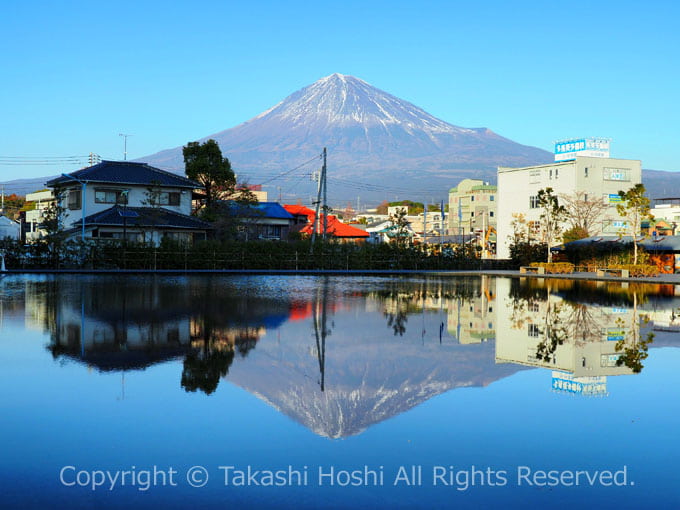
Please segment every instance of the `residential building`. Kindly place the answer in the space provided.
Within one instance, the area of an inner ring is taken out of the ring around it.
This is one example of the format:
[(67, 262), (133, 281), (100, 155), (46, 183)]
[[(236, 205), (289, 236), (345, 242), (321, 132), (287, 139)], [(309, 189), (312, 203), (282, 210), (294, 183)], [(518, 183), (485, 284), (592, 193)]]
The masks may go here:
[(26, 201), (23, 209), (25, 212), (23, 230), (25, 236), (25, 240), (29, 242), (34, 241), (46, 235), (46, 231), (42, 227), (45, 213), (55, 202), (55, 197), (52, 189), (46, 189), (26, 194)]
[(453, 235), (476, 234), (486, 235), (490, 228), (495, 228), (496, 224), (498, 187), (481, 180), (471, 179), (464, 179), (455, 187), (449, 190), (448, 233)]
[(291, 214), (279, 204), (275, 202), (260, 202), (252, 204), (241, 204), (233, 203), (230, 209), (230, 214), (237, 218), (239, 223), (238, 228), (241, 237), (245, 240), (287, 240), (291, 231), (291, 227), (295, 224), (295, 217)]
[(76, 239), (83, 235), (86, 239), (123, 239), (158, 244), (164, 238), (187, 242), (205, 238), (210, 225), (190, 215), (193, 190), (200, 188), (200, 184), (187, 178), (140, 163), (121, 161), (103, 161), (97, 164), (52, 180), (46, 184), (52, 189), (63, 212), (60, 217), (61, 225), (70, 238)]
[[(616, 206), (620, 202), (619, 191), (626, 191), (641, 182), (641, 162), (637, 160), (602, 157), (583, 156), (576, 152), (573, 159), (536, 166), (518, 168), (498, 167), (497, 228), (498, 237), (497, 250), (498, 258), (510, 258), (509, 247), (513, 230), (512, 223), (517, 214), (523, 215), (533, 238), (540, 241), (543, 237), (540, 225), (541, 209), (538, 204), (538, 192), (543, 189), (552, 188), (555, 194), (573, 196), (578, 192), (583, 192), (586, 200), (602, 200), (609, 206), (596, 225), (596, 231), (590, 235), (608, 234), (617, 235), (625, 226), (625, 220), (617, 213)], [(555, 239), (553, 244), (559, 244), (562, 239)]]
[(680, 198), (659, 198), (654, 200), (654, 206), (649, 212), (655, 217), (653, 218), (665, 220), (666, 223), (675, 229), (680, 223)]

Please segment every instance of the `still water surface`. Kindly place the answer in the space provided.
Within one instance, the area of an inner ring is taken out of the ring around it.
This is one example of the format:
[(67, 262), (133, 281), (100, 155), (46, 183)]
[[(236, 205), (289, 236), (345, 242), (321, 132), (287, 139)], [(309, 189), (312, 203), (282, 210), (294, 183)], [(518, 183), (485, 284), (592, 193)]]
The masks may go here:
[(673, 286), (494, 278), (390, 278), (262, 276), (131, 277), (8, 276), (0, 280), (0, 382), (2, 401), (0, 464), (1, 508), (452, 508), (522, 508), (530, 504), (562, 508), (676, 508), (680, 506), (680, 348), (680, 288)]

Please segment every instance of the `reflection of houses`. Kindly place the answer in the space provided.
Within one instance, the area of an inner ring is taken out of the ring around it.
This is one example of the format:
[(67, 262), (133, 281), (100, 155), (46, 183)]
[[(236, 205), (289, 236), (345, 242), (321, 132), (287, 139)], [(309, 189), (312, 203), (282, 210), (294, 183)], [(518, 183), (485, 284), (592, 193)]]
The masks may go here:
[(163, 361), (179, 357), (187, 352), (190, 341), (189, 320), (185, 318), (168, 319), (161, 323), (153, 322), (144, 323), (134, 322), (113, 322), (81, 315), (81, 310), (64, 305), (57, 312), (59, 316), (56, 329), (52, 334), (50, 349), (56, 355), (65, 355), (74, 358), (105, 371), (110, 370), (139, 369)]
[(448, 311), (448, 332), (462, 344), (471, 344), (494, 340), (496, 336), (496, 281), (486, 276), (481, 276), (481, 291), (478, 295), (468, 299), (449, 300)]

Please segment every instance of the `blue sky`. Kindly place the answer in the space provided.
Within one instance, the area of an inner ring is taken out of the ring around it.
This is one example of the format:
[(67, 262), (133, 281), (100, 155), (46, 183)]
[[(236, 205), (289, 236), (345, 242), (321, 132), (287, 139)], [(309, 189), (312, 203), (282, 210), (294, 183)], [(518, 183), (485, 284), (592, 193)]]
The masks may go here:
[[(96, 153), (107, 159), (122, 159), (123, 140), (118, 133), (129, 133), (128, 158), (145, 156), (234, 126), (257, 115), (295, 91), (333, 72), (354, 75), (449, 122), (464, 127), (486, 127), (518, 142), (551, 150), (553, 140), (575, 136), (611, 136), (613, 157), (642, 159), (644, 168), (680, 171), (680, 85), (678, 5), (673, 1), (623, 2), (436, 2), (144, 2), (37, 2), (28, 0), (4, 5), (0, 25), (0, 157), (67, 156)], [(0, 166), (0, 181), (53, 174), (73, 168), (54, 166)]]

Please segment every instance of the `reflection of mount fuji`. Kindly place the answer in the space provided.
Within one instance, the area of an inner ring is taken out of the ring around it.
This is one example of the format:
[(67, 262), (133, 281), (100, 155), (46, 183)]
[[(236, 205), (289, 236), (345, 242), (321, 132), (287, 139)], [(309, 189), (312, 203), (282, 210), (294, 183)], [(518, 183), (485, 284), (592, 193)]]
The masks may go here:
[[(313, 300), (311, 320), (294, 328), (282, 328), (280, 340), (262, 340), (246, 361), (233, 365), (226, 379), (254, 394), (294, 420), (322, 436), (340, 438), (358, 434), (369, 427), (400, 414), (436, 396), (456, 388), (485, 386), (519, 371), (523, 367), (495, 365), (494, 342), (484, 342), (474, 345), (461, 345), (445, 335), (447, 318), (443, 295), (445, 290), (424, 282), (412, 284), (401, 282), (363, 296), (359, 289), (352, 297), (342, 296), (342, 306), (337, 306), (338, 293), (330, 284)], [(409, 328), (393, 329), (390, 322), (385, 324), (386, 310), (402, 310), (405, 315), (400, 321)], [(468, 289), (476, 297), (482, 291), (478, 284)]]
[(325, 390), (321, 392), (319, 367), (314, 350), (300, 343), (288, 347), (286, 359), (280, 359), (277, 347), (260, 343), (245, 362), (233, 364), (227, 379), (257, 396), (291, 418), (320, 435), (332, 438), (340, 438), (358, 434), (367, 428), (404, 412), (434, 397), (455, 388), (484, 386), (522, 370), (518, 365), (494, 365), (494, 346), (492, 342), (470, 346), (430, 346), (404, 341), (389, 343), (379, 342), (369, 346), (357, 342), (350, 345), (343, 341), (342, 350), (326, 347)]

